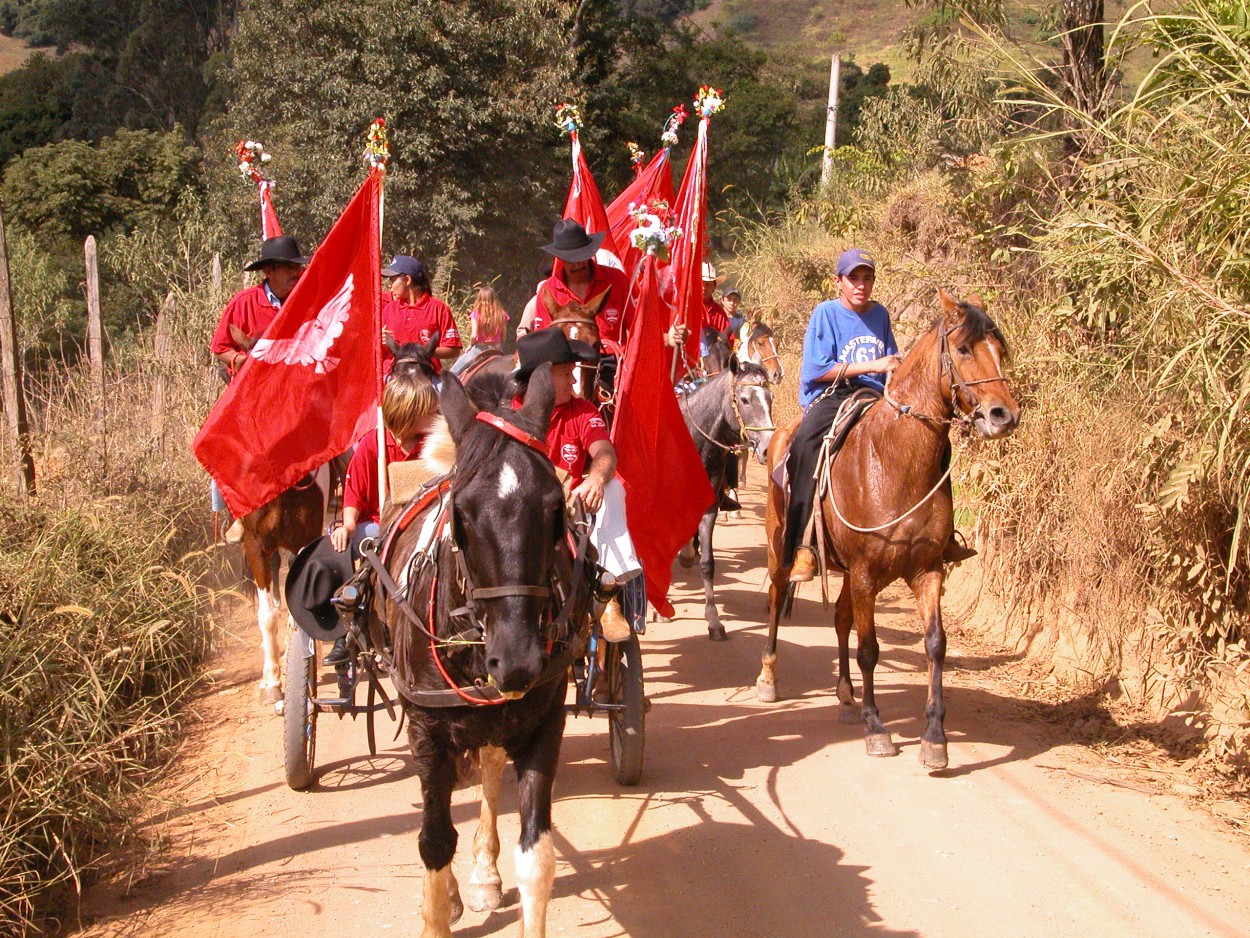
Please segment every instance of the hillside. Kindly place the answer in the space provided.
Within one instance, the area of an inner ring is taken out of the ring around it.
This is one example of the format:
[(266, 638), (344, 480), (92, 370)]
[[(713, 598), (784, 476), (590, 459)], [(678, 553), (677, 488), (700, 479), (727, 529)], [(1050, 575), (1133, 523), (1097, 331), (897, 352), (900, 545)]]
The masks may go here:
[(34, 49), (22, 40), (8, 36), (0, 35), (0, 74), (4, 74), (19, 68), (26, 60), (31, 53), (38, 50)]

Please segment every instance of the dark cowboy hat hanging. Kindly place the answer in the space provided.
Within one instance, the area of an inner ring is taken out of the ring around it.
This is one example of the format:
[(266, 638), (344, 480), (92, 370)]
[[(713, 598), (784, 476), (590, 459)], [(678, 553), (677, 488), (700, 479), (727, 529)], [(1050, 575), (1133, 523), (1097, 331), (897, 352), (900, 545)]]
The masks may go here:
[(245, 272), (258, 270), (269, 264), (293, 264), (302, 266), (308, 264), (310, 259), (301, 255), (296, 240), (292, 237), (283, 235), (267, 239), (262, 245), (260, 258), (244, 267)]
[(286, 581), (285, 597), (291, 617), (306, 635), (319, 641), (330, 641), (346, 634), (346, 629), (339, 617), (337, 609), (331, 602), (336, 590), (352, 578), (354, 571), (350, 551), (335, 551), (327, 535), (305, 546), (292, 560)]
[(571, 219), (561, 219), (554, 225), (551, 243), (542, 246), (542, 250), (566, 262), (574, 263), (590, 259), (596, 254), (605, 237), (605, 232), (589, 234), (581, 224)]

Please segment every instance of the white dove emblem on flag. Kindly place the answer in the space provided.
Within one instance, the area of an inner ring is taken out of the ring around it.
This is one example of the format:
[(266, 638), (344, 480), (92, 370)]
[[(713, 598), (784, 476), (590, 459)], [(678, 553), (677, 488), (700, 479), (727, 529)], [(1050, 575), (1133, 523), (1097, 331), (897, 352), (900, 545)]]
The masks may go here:
[(341, 359), (328, 357), (329, 351), (342, 333), (349, 314), (354, 285), (353, 275), (349, 273), (339, 292), (323, 306), (315, 318), (301, 324), (293, 337), (286, 339), (261, 339), (256, 342), (250, 353), (254, 358), (274, 364), (301, 365), (315, 365), (316, 374), (327, 374), (338, 365)]

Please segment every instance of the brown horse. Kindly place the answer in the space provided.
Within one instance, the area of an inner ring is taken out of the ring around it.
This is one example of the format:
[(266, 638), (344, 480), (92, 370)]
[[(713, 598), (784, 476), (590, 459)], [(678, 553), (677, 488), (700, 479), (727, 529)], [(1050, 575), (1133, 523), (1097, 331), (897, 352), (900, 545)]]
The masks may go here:
[(735, 353), (739, 361), (743, 363), (749, 362), (761, 366), (767, 373), (772, 384), (779, 384), (784, 377), (784, 368), (779, 356), (775, 335), (772, 328), (767, 323), (757, 322), (752, 328), (746, 340)]
[[(944, 571), (941, 555), (953, 532), (952, 494), (944, 467), (951, 423), (959, 422), (987, 439), (1005, 437), (1016, 428), (1020, 412), (1002, 369), (1008, 352), (1004, 337), (984, 312), (979, 296), (961, 304), (939, 289), (943, 314), (890, 376), (884, 399), (873, 404), (851, 431), (830, 465), (820, 501), (826, 558), (844, 572), (834, 615), (839, 648), (838, 694), (844, 720), (854, 722), (854, 691), (849, 675), (848, 636), (854, 623), (858, 642), (857, 658), (863, 681), (862, 717), (869, 756), (895, 756), (898, 750), (881, 721), (875, 699), (874, 670), (880, 655), (874, 620), (876, 597), (888, 584), (902, 578), (913, 591), (923, 626), (928, 668), (927, 726), (921, 741), (919, 760), (928, 770), (941, 770), (948, 764), (942, 677), (946, 643), (940, 608)], [(777, 631), (783, 603), (787, 599), (789, 570), (781, 563), (786, 494), (774, 483), (770, 484), (766, 515), (770, 584), (769, 635), (756, 687), (759, 700), (776, 701)], [(769, 471), (784, 458), (798, 418), (774, 436), (769, 451)]]

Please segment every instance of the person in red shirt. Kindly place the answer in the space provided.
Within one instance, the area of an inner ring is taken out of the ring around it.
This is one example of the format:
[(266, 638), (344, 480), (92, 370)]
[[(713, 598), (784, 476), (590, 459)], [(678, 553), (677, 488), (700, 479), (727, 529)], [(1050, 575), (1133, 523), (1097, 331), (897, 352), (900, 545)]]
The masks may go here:
[(703, 326), (715, 329), (728, 337), (729, 329), (729, 317), (722, 305), (714, 297), (715, 288), (720, 281), (713, 265), (705, 262), (702, 266), (703, 312)]
[[(522, 337), (517, 343), (518, 366), (513, 375), (524, 387), (538, 364), (551, 363), (555, 396), (553, 412), (546, 439), (552, 464), (568, 473), (570, 480), (569, 502), (581, 501), (587, 513), (594, 516), (590, 540), (597, 549), (598, 563), (620, 584), (642, 573), (626, 524), (624, 488), (615, 477), (617, 456), (603, 418), (591, 403), (573, 395), (574, 368), (579, 364), (597, 362), (597, 353), (586, 343), (568, 340), (559, 329), (547, 329)], [(624, 641), (632, 630), (620, 607), (619, 595), (613, 594), (598, 613), (603, 634), (608, 641)]]
[[(432, 383), (425, 377), (403, 375), (386, 382), (382, 397), (382, 409), (388, 464), (413, 460), (419, 457), (434, 414), (438, 411), (438, 397)], [(376, 429), (371, 429), (358, 441), (344, 479), (343, 494), (343, 522), (331, 532), (331, 542), (336, 550), (343, 551), (350, 543), (353, 548), (366, 536), (377, 536), (380, 513), (378, 474), (378, 439)]]
[(562, 261), (562, 270), (539, 283), (531, 321), (519, 323), (519, 328), (535, 332), (551, 326), (550, 315), (543, 299), (544, 292), (550, 296), (556, 307), (561, 308), (574, 303), (585, 304), (605, 293), (605, 297), (595, 316), (601, 339), (620, 343), (623, 313), (628, 294), (628, 286), (624, 273), (619, 269), (597, 262), (594, 258), (605, 236), (603, 232), (588, 234), (580, 223), (571, 219), (560, 219), (553, 229), (552, 242), (540, 248)]
[(246, 360), (247, 352), (236, 338), (236, 333), (251, 339), (260, 337), (276, 317), (283, 302), (293, 289), (310, 258), (301, 255), (296, 240), (289, 236), (279, 236), (263, 241), (259, 259), (247, 265), (245, 271), (261, 271), (264, 277), (258, 285), (240, 291), (227, 303), (210, 343), (210, 353), (225, 367), (229, 381)]
[[(439, 336), (433, 364), (436, 375), (441, 371), (442, 362), (454, 359), (460, 354), (462, 343), (451, 311), (447, 304), (431, 295), (428, 274), (422, 262), (408, 255), (396, 255), (389, 266), (382, 270), (382, 275), (391, 279), (389, 300), (384, 299), (381, 317), (384, 340), (388, 335), (396, 344), (427, 343), (436, 332)], [(389, 375), (395, 358), (384, 345), (384, 373)]]

